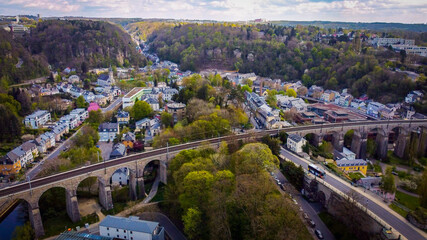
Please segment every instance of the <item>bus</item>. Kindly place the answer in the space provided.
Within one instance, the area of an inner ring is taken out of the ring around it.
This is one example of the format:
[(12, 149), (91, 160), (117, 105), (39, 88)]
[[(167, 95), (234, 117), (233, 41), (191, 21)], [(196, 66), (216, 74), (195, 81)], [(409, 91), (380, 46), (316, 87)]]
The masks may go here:
[(309, 164), (308, 167), (308, 171), (314, 175), (321, 178), (324, 178), (325, 174), (326, 175), (325, 171), (324, 171), (317, 166), (313, 164)]

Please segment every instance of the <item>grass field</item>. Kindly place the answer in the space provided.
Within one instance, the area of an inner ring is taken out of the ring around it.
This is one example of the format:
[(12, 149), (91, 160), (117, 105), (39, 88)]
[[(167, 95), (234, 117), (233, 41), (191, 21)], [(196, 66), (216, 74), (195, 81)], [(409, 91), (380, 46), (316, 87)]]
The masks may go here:
[(399, 191), (396, 191), (396, 193), (395, 197), (397, 202), (412, 210), (415, 210), (419, 205), (419, 198), (415, 197)]
[(389, 205), (389, 207), (400, 215), (406, 218), (406, 217), (408, 213), (407, 211), (401, 208), (393, 203)]
[(359, 180), (359, 179), (364, 177), (361, 173), (357, 172), (351, 172), (347, 174), (349, 175), (349, 176), (353, 181), (353, 179), (358, 180)]

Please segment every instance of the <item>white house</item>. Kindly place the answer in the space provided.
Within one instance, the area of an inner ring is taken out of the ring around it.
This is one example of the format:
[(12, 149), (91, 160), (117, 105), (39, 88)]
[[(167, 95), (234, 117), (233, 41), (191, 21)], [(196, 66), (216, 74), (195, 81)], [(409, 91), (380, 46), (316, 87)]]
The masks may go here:
[(73, 110), (72, 110), (69, 115), (77, 117), (77, 118), (79, 122), (84, 122), (86, 118), (87, 119), (89, 115), (88, 116), (88, 111), (86, 109), (82, 108), (77, 108)]
[(294, 152), (298, 153), (303, 151), (302, 148), (305, 145), (307, 141), (302, 137), (296, 134), (290, 134), (287, 139), (287, 148)]
[(126, 168), (121, 168), (115, 171), (113, 175), (112, 176), (112, 184), (114, 185), (118, 185), (122, 186), (124, 185), (128, 185), (129, 175), (129, 169), (125, 167)]
[(120, 130), (119, 128), (119, 124), (117, 123), (111, 123), (107, 122), (99, 125), (98, 132), (99, 132), (100, 140), (98, 141), (102, 141), (106, 142), (109, 141), (113, 141), (116, 137), (117, 133), (118, 135)]
[(100, 222), (99, 227), (99, 232), (100, 236), (116, 238), (120, 239), (139, 240), (164, 240), (164, 227), (160, 226), (158, 222), (154, 222), (142, 220), (135, 216), (131, 216), (128, 218), (114, 216), (108, 215)]
[(102, 86), (109, 86), (114, 85), (115, 81), (114, 80), (112, 68), (110, 66), (109, 70), (109, 74), (108, 75), (102, 74), (98, 77), (97, 81), (97, 85)]
[(38, 110), (30, 115), (26, 116), (24, 120), (25, 126), (35, 129), (36, 129), (43, 126), (45, 123), (51, 120), (51, 115), (48, 111), (44, 110)]
[(149, 97), (150, 98), (145, 98), (143, 101), (147, 102), (149, 104), (153, 111), (158, 111), (159, 109), (159, 101), (157, 99)]
[(77, 75), (72, 75), (68, 78), (68, 82), (71, 83), (77, 83), (81, 80), (80, 79)]

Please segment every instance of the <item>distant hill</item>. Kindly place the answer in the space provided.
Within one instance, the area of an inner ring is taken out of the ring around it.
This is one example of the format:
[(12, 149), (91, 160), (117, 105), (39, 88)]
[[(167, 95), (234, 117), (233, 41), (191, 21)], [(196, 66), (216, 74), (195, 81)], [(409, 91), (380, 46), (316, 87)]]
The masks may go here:
[(36, 78), (48, 74), (48, 64), (45, 56), (41, 55), (31, 55), (25, 46), (25, 42), (20, 39), (13, 39), (10, 33), (0, 28), (0, 79), (7, 81), (9, 83), (18, 83), (22, 80)]
[(87, 63), (87, 67), (106, 67), (110, 65), (125, 66), (133, 65), (134, 66), (144, 66), (146, 63), (146, 59), (136, 51), (136, 45), (125, 31), (119, 27), (110, 23), (101, 21), (92, 21), (74, 20), (70, 21), (48, 20), (38, 24), (36, 28), (32, 30), (27, 42), (29, 49), (33, 55), (41, 54), (46, 56), (48, 62), (55, 68), (73, 67), (80, 71), (83, 62)]
[(354, 22), (341, 22), (319, 21), (272, 21), (269, 23), (285, 26), (294, 26), (298, 25), (311, 26), (315, 26), (325, 28), (342, 28), (358, 30), (358, 29), (375, 30), (379, 31), (392, 30), (403, 30), (419, 32), (427, 32), (427, 24), (412, 24), (396, 23), (374, 22), (370, 23)]
[(61, 20), (48, 20), (39, 23), (33, 28), (29, 34), (13, 39), (11, 33), (5, 31), (0, 28), (0, 79), (4, 77), (9, 83), (18, 83), (21, 81), (47, 75), (49, 63), (53, 69), (63, 69), (66, 67), (75, 68), (77, 72), (82, 72), (82, 66), (85, 65), (85, 69), (96, 67), (107, 67), (111, 65), (120, 66), (145, 66), (147, 62), (145, 57), (136, 51), (136, 45), (128, 34), (123, 29), (116, 25), (104, 21), (76, 20), (67, 21)]

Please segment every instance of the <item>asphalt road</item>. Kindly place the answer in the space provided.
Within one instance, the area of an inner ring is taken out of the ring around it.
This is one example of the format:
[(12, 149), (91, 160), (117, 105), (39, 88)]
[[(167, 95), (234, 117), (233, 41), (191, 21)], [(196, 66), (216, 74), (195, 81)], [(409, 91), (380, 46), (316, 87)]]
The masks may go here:
[[(80, 168), (31, 181), (32, 188), (36, 188), (42, 186), (47, 185), (73, 177), (86, 174), (103, 168), (112, 167), (125, 163), (150, 157), (166, 154), (167, 148), (161, 148), (153, 150), (100, 163), (94, 164)], [(412, 240), (425, 239), (422, 234), (413, 229), (413, 226), (408, 223), (405, 219), (399, 218), (372, 201), (371, 203), (368, 203), (368, 208), (401, 233), (407, 238)], [(383, 124), (405, 124), (409, 122), (413, 124), (417, 123), (426, 124), (427, 120), (396, 120), (392, 121), (374, 121), (350, 122), (335, 124), (324, 124), (289, 127), (282, 130), (289, 133), (297, 133), (300, 131), (334, 128), (347, 126), (358, 127), (377, 126)], [(250, 133), (245, 133), (237, 135), (232, 135), (183, 144), (173, 146), (169, 148), (169, 152), (181, 151), (181, 150), (194, 148), (204, 143), (208, 142), (214, 144), (224, 141), (232, 142), (250, 138), (256, 138), (258, 139), (267, 134), (277, 134), (278, 130), (265, 130), (260, 132)], [(0, 198), (13, 194), (29, 190), (30, 186), (29, 183), (22, 183), (0, 189)], [(328, 176), (324, 179), (331, 185), (344, 192), (348, 192), (351, 188), (350, 184), (349, 186)], [(289, 157), (290, 153), (282, 152), (290, 158), (306, 167), (307, 163), (295, 157)], [(367, 199), (362, 196), (362, 202)]]
[[(319, 217), (317, 211), (313, 208), (311, 204), (304, 199), (301, 195), (301, 194), (296, 195), (298, 196), (292, 196), (297, 202), (298, 204), (309, 217), (310, 219), (314, 221), (316, 225), (315, 228), (310, 229), (309, 231), (313, 231), (315, 229), (319, 229), (324, 237), (325, 240), (335, 240), (335, 238), (328, 228)], [(274, 173), (275, 176), (279, 179), (281, 183), (288, 182), (284, 175), (278, 170), (277, 169)], [(279, 189), (282, 191), (284, 190)]]
[(104, 113), (112, 110), (118, 105), (121, 105), (122, 103), (122, 98), (120, 97), (118, 97), (115, 101), (105, 108), (102, 108), (102, 112)]
[(71, 139), (81, 130), (78, 130), (71, 136), (57, 147), (43, 159), (38, 163), (31, 169), (26, 173), (26, 178), (30, 178), (30, 180), (33, 180), (39, 173), (42, 169), (42, 165), (47, 161), (54, 159), (59, 156), (62, 151), (67, 147), (69, 147), (71, 143), (70, 144)]
[[(381, 205), (377, 203), (378, 200), (367, 194), (362, 195), (358, 192), (356, 192), (359, 198), (359, 203), (365, 206), (389, 225), (394, 229), (398, 231), (408, 239), (411, 240), (425, 240), (426, 237), (413, 228), (416, 228), (405, 220), (400, 218), (394, 214), (392, 209), (386, 208), (381, 203)], [(347, 183), (345, 183), (331, 176), (332, 173), (327, 172), (324, 181), (330, 184), (334, 187), (343, 192), (343, 193), (347, 193), (356, 188)], [(301, 165), (304, 169), (308, 169), (308, 164), (307, 160), (300, 158), (286, 150), (282, 148), (281, 154), (295, 163)]]

